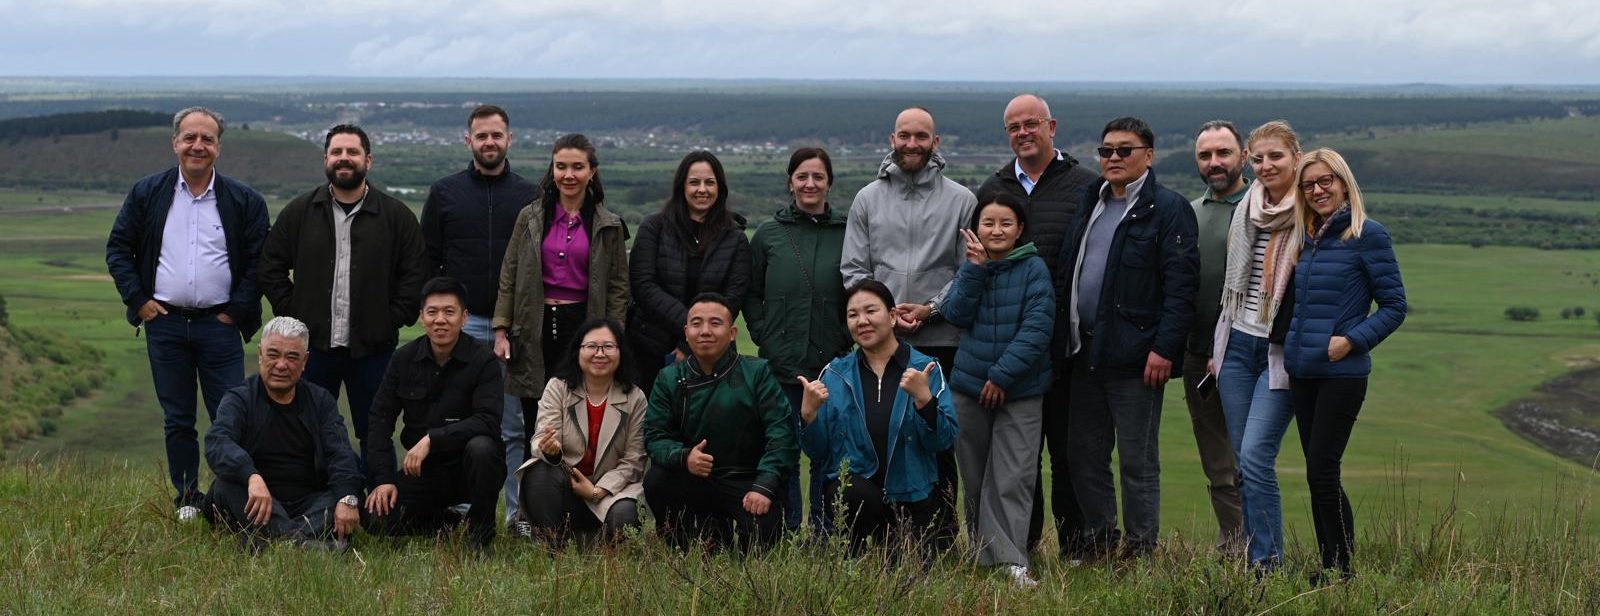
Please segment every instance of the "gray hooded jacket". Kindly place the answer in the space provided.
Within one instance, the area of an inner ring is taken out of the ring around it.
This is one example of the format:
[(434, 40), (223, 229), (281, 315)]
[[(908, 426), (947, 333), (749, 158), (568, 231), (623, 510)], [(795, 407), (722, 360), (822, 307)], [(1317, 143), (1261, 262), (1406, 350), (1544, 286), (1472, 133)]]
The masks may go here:
[[(881, 162), (878, 178), (858, 192), (850, 209), (840, 266), (846, 287), (870, 278), (886, 285), (899, 303), (940, 303), (965, 255), (960, 230), (967, 227), (976, 205), (976, 198), (966, 187), (942, 175), (947, 162), (935, 151), (928, 165), (914, 175), (907, 174), (893, 162), (892, 153)], [(902, 338), (916, 347), (954, 347), (959, 339), (959, 330), (941, 319), (934, 319), (917, 332)]]

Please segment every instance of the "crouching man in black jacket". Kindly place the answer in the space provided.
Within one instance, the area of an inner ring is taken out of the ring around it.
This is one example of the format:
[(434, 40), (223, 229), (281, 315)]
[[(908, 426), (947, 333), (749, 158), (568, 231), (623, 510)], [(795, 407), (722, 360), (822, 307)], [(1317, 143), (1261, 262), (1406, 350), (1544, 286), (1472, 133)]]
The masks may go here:
[(252, 539), (285, 538), (297, 541), (303, 548), (344, 549), (348, 537), (359, 523), (358, 496), (362, 481), (335, 399), (323, 389), (299, 380), (309, 358), (309, 328), (292, 317), (276, 317), (265, 326), (259, 349), (259, 373), (225, 394), (205, 439), (205, 456), (216, 478), (209, 493), (211, 520), (248, 533)]
[[(467, 319), (466, 288), (453, 277), (437, 277), (423, 285), (423, 306), (419, 315), (426, 334), (396, 350), (369, 412), (368, 457), (378, 484), (366, 500), (370, 531), (383, 534), (424, 534), (440, 531), (451, 521), (450, 508), (465, 501), (471, 504), (467, 514), (470, 547), (484, 552), (495, 535), (495, 513), (500, 485), (505, 480), (504, 449), (500, 436), (504, 386), (502, 371), (489, 343), (461, 333)], [(393, 429), (402, 418), (400, 440), (406, 451), (400, 475), (394, 468)]]

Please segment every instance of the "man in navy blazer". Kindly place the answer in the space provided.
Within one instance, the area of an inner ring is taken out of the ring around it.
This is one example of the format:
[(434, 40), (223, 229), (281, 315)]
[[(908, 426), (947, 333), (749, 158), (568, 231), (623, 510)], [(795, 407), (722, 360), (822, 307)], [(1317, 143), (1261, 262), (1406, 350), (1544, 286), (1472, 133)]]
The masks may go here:
[(198, 487), (199, 450), (195, 426), (197, 388), (212, 420), (224, 392), (243, 381), (243, 343), (253, 336), (261, 324), (260, 294), (256, 285), (256, 264), (270, 223), (262, 195), (241, 182), (216, 173), (215, 165), (225, 124), (220, 113), (201, 107), (191, 107), (174, 114), (172, 144), (178, 166), (139, 180), (126, 197), (108, 238), (106, 260), (132, 326), (144, 329), (154, 387), (164, 414), (166, 447), (170, 478), (177, 491), (175, 502), (179, 521), (193, 520), (200, 514), (203, 496)]

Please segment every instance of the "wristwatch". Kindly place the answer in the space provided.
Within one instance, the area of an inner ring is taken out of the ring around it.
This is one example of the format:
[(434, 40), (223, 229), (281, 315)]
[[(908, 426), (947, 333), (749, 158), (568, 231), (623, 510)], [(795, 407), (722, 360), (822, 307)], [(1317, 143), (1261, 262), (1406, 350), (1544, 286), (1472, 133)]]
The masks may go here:
[(340, 503), (352, 507), (359, 507), (359, 500), (357, 496), (353, 494), (345, 496), (338, 501)]
[(941, 317), (941, 314), (937, 302), (933, 300), (930, 300), (925, 304), (930, 310), (928, 317), (929, 319)]

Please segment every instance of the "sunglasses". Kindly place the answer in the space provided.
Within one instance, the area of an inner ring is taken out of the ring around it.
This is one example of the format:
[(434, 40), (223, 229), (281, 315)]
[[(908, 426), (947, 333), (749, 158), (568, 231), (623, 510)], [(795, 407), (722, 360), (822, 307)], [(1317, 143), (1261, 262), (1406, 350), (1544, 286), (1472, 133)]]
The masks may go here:
[(1114, 153), (1121, 158), (1128, 158), (1134, 151), (1144, 149), (1154, 149), (1150, 146), (1131, 146), (1107, 147), (1101, 146), (1096, 151), (1100, 158), (1105, 159), (1110, 159)]
[(1324, 190), (1331, 190), (1338, 178), (1332, 174), (1326, 174), (1317, 178), (1299, 183), (1299, 189), (1305, 193), (1310, 193), (1314, 187), (1320, 187)]

